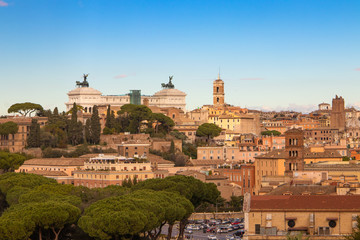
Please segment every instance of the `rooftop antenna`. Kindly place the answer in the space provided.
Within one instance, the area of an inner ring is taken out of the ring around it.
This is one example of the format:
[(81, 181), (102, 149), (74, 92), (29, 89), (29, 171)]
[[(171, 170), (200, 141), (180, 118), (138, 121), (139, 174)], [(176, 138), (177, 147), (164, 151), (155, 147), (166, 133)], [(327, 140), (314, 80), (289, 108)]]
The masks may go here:
[(219, 66), (218, 79), (220, 79), (220, 66)]

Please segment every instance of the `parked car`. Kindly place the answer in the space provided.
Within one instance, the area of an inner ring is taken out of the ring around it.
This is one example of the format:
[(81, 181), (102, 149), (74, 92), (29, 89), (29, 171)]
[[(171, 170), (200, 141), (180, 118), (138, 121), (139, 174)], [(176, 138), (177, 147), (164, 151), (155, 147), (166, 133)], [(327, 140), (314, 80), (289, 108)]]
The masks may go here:
[(207, 232), (215, 233), (217, 229), (216, 227), (211, 227), (207, 229)]
[(228, 227), (221, 227), (219, 228), (218, 228), (217, 232), (220, 233), (227, 233), (228, 231)]
[(240, 236), (241, 238), (244, 234), (244, 230), (239, 230), (234, 233), (235, 236)]
[(185, 231), (183, 232), (191, 234), (193, 233), (192, 229), (185, 229)]
[(241, 228), (240, 225), (234, 225), (232, 226), (233, 230), (237, 230)]
[(214, 235), (209, 235), (208, 238), (208, 240), (217, 240), (217, 237)]
[(233, 240), (234, 238), (234, 236), (230, 234), (228, 235), (226, 235), (226, 240)]

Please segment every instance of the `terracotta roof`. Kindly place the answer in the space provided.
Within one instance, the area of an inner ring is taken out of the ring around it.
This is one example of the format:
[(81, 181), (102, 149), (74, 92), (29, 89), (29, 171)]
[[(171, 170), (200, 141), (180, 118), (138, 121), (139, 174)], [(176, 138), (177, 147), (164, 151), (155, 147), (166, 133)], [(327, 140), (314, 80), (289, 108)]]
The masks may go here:
[[(99, 153), (91, 153), (93, 154), (89, 154), (81, 155), (79, 158), (85, 159), (84, 158), (90, 159), (91, 158), (98, 157), (99, 155)], [(102, 154), (105, 156), (113, 156), (118, 154), (116, 153), (111, 153), (107, 154)]]
[(147, 159), (153, 164), (153, 163), (162, 164), (174, 164), (173, 162), (166, 160), (160, 156), (155, 155), (153, 154), (149, 154)]
[(229, 178), (223, 175), (208, 175), (210, 176), (206, 176), (206, 180), (226, 180)]
[(294, 185), (290, 186), (289, 184), (285, 184), (283, 185), (278, 187), (273, 190), (266, 195), (282, 195), (285, 193), (290, 193), (293, 195), (301, 195), (305, 193), (305, 192), (311, 195), (318, 195), (320, 192), (325, 195), (336, 194), (336, 186), (331, 186), (311, 185)]
[(333, 211), (336, 209), (347, 211), (360, 211), (360, 195), (343, 196), (345, 195), (324, 195), (316, 196), (318, 195), (296, 196), (291, 195), (289, 196), (277, 196), (265, 195), (263, 196), (251, 196), (251, 203), (250, 207), (251, 211), (262, 211), (264, 210), (281, 211), (291, 210), (294, 211), (298, 210), (303, 211), (312, 211), (316, 210), (321, 211)]
[(45, 176), (68, 176), (68, 174), (67, 174), (63, 171), (57, 171), (41, 170), (34, 170), (32, 171), (28, 171), (27, 173), (40, 175)]
[(32, 159), (25, 161), (23, 165), (32, 165), (51, 166), (83, 166), (84, 164), (84, 158), (39, 158), (37, 159)]
[(175, 175), (180, 175), (189, 176), (193, 176), (195, 174), (200, 175), (198, 174), (205, 176), (206, 176), (205, 174), (198, 171), (192, 170), (184, 170), (186, 171), (181, 171), (176, 173)]
[(188, 162), (190, 162), (190, 165), (195, 166), (201, 166), (218, 165), (223, 164), (226, 162), (223, 160), (200, 160), (192, 159)]

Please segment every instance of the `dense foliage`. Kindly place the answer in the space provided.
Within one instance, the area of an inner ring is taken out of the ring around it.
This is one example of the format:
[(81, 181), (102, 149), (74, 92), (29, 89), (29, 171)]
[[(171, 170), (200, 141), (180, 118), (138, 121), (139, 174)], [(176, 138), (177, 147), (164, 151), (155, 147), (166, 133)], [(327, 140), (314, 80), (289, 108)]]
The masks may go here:
[(200, 125), (197, 130), (196, 132), (196, 136), (201, 137), (207, 137), (207, 139), (210, 139), (219, 136), (222, 130), (222, 129), (215, 124), (211, 123), (205, 123), (201, 125)]
[(6, 152), (7, 151), (0, 151), (0, 170), (2, 170), (4, 172), (11, 172), (17, 169), (23, 164), (26, 159), (26, 158), (24, 155)]
[(18, 103), (14, 104), (8, 109), (8, 113), (19, 113), (23, 116), (31, 115), (31, 113), (36, 112), (42, 111), (43, 109), (41, 105), (33, 103), (27, 102), (23, 103)]
[(116, 186), (112, 185), (105, 188), (96, 188), (76, 187), (72, 185), (61, 185), (50, 179), (38, 175), (22, 173), (7, 173), (0, 176), (0, 193), (3, 197), (0, 203), (2, 214), (0, 218), (0, 239), (18, 240), (23, 239), (62, 239), (66, 236), (72, 239), (154, 239), (158, 239), (165, 224), (169, 225), (167, 236), (171, 236), (173, 226), (176, 222), (180, 222), (180, 238), (183, 238), (185, 226), (194, 209), (204, 203), (215, 203), (219, 197), (219, 192), (214, 184), (204, 183), (191, 177), (181, 176), (168, 177), (164, 179), (153, 179), (133, 184), (128, 187)]
[(280, 136), (281, 134), (281, 132), (274, 130), (269, 130), (267, 131), (263, 131), (262, 130), (261, 135), (272, 136)]
[(1, 124), (0, 125), (0, 135), (4, 135), (15, 134), (18, 132), (18, 125), (15, 123), (11, 121)]
[(30, 147), (40, 147), (41, 145), (41, 135), (40, 126), (37, 121), (36, 119), (32, 119), (32, 123), (31, 123), (29, 135), (27, 139), (27, 146)]

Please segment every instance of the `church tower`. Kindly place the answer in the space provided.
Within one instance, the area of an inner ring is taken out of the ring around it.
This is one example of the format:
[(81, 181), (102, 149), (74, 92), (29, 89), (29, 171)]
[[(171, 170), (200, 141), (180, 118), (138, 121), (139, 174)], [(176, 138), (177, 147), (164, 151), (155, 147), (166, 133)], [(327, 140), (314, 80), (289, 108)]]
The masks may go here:
[(286, 154), (285, 163), (285, 175), (292, 176), (294, 170), (295, 171), (303, 171), (304, 169), (304, 131), (300, 129), (291, 129), (285, 132), (285, 150)]
[(220, 74), (219, 74), (217, 79), (213, 82), (213, 105), (216, 106), (223, 106), (225, 103), (224, 99), (225, 95), (224, 90), (224, 81), (220, 79)]

